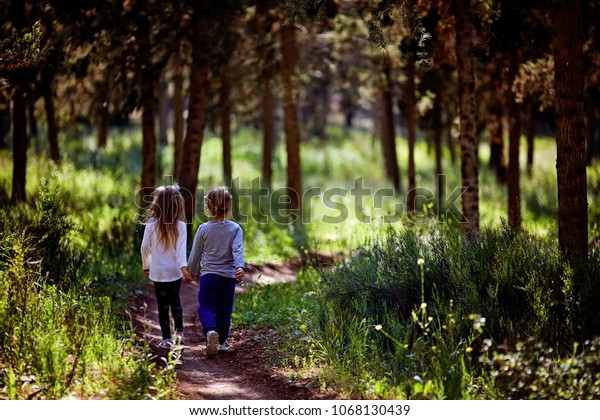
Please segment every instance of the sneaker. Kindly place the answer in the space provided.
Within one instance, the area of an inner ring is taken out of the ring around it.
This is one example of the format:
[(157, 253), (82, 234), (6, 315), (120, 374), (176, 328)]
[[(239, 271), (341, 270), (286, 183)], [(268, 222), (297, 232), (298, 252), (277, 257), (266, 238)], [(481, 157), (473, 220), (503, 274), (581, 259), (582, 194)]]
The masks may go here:
[(218, 345), (219, 337), (218, 333), (215, 331), (209, 331), (207, 335), (207, 337), (206, 354), (207, 358), (211, 358), (215, 356), (216, 355), (218, 350), (217, 349)]
[(172, 339), (173, 339), (174, 343), (180, 345), (184, 344), (183, 343), (183, 332), (176, 332)]
[(225, 342), (223, 344), (219, 344), (217, 347), (217, 350), (220, 351), (225, 352), (231, 349), (229, 343)]
[(160, 341), (159, 346), (160, 347), (164, 349), (170, 349), (174, 344), (173, 340), (169, 338), (170, 339), (164, 339)]

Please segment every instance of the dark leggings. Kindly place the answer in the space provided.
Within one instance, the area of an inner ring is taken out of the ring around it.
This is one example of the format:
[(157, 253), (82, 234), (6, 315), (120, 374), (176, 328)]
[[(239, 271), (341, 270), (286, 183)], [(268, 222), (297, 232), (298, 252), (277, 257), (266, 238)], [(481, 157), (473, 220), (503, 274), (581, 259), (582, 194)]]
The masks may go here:
[(154, 282), (158, 308), (158, 317), (163, 339), (171, 338), (169, 311), (170, 308), (174, 323), (175, 332), (183, 332), (183, 322), (182, 307), (179, 295), (182, 279), (179, 280), (166, 282)]

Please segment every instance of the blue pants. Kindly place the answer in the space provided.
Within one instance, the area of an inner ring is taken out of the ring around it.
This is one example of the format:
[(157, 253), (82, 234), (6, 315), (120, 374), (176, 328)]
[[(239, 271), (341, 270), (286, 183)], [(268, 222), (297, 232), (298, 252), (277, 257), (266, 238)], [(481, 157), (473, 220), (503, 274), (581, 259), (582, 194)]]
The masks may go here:
[(231, 322), (231, 317), (233, 308), (235, 289), (235, 279), (221, 276), (216, 274), (209, 273), (201, 276), (198, 297), (198, 315), (205, 335), (212, 330), (216, 331), (219, 335), (219, 341), (221, 345), (228, 339)]

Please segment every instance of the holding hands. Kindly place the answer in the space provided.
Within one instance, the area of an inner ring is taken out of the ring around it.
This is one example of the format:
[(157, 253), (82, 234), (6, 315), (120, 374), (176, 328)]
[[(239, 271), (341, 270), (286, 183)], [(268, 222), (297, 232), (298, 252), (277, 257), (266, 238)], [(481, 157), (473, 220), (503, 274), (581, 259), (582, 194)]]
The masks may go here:
[(183, 276), (186, 281), (190, 281), (190, 282), (194, 280), (194, 276), (191, 275), (188, 271), (186, 267), (181, 267), (181, 269)]

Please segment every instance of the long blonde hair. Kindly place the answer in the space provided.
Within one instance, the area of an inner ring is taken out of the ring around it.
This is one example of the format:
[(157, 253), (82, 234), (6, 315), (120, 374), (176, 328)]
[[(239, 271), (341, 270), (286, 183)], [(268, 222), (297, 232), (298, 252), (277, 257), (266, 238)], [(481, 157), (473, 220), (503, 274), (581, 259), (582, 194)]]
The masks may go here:
[(227, 187), (221, 186), (214, 188), (209, 192), (205, 198), (205, 203), (208, 210), (212, 216), (224, 217), (231, 211), (232, 207), (232, 196)]
[(184, 199), (177, 185), (172, 186), (160, 186), (153, 192), (154, 198), (147, 211), (147, 220), (154, 217), (157, 230), (158, 238), (163, 244), (165, 248), (175, 247), (179, 236), (179, 232), (177, 222), (181, 221), (185, 222), (185, 206)]

